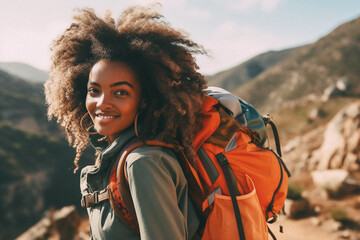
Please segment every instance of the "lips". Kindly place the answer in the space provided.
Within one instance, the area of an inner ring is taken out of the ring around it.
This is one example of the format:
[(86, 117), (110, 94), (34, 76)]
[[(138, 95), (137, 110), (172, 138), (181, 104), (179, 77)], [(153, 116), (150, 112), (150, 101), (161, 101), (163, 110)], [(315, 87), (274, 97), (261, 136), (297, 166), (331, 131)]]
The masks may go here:
[(97, 111), (94, 115), (95, 115), (95, 119), (101, 123), (106, 123), (111, 121), (112, 120), (120, 117), (120, 115), (115, 113), (111, 113)]

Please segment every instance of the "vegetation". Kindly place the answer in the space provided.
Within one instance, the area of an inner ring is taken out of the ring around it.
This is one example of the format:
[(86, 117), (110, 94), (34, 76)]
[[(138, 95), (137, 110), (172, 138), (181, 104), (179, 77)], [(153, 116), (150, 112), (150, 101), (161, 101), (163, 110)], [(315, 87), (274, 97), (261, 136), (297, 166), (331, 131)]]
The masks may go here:
[[(46, 209), (53, 207), (57, 209), (67, 205), (76, 205), (81, 213), (80, 202), (81, 197), (79, 189), (79, 172), (75, 176), (73, 173), (74, 166), (73, 161), (75, 154), (74, 150), (68, 145), (65, 139), (47, 135), (28, 132), (5, 123), (0, 123), (0, 189), (3, 194), (0, 195), (0, 212), (5, 213), (0, 220), (0, 239), (12, 239), (37, 221)], [(81, 167), (92, 162), (93, 151), (88, 150), (82, 160)]]
[(67, 156), (69, 159), (68, 163), (71, 167), (71, 150), (65, 141), (60, 141), (55, 138), (51, 138), (47, 136), (23, 131), (15, 128), (10, 125), (2, 123), (0, 126), (0, 165), (2, 166), (0, 169), (0, 182), (4, 184), (23, 179), (26, 174), (29, 173), (52, 167), (56, 161), (64, 161), (63, 158)]
[(302, 199), (302, 193), (303, 189), (300, 185), (296, 184), (290, 184), (289, 183), (288, 188), (287, 198), (293, 200), (298, 200)]
[(347, 217), (347, 212), (345, 210), (341, 209), (334, 209), (330, 211), (330, 214), (332, 218), (336, 221), (343, 223), (344, 223), (349, 221), (348, 215)]

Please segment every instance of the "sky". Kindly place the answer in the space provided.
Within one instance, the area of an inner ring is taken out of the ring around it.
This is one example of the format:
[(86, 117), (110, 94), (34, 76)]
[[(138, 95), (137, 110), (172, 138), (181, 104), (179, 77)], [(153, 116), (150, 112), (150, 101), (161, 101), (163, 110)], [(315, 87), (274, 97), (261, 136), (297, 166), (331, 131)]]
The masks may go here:
[[(183, 29), (189, 34), (190, 38), (206, 48), (210, 56), (196, 56), (201, 73), (209, 75), (231, 68), (261, 53), (272, 50), (280, 50), (311, 43), (334, 30), (337, 26), (360, 16), (360, 0), (158, 0), (162, 5), (160, 11), (173, 27)], [(127, 6), (138, 4), (145, 5), (155, 2), (146, 0), (0, 0), (0, 62), (21, 62), (46, 71), (50, 65), (50, 46), (52, 41), (66, 29), (72, 23), (72, 16), (76, 13), (76, 9), (87, 7), (93, 8), (102, 17), (109, 8), (116, 19)]]

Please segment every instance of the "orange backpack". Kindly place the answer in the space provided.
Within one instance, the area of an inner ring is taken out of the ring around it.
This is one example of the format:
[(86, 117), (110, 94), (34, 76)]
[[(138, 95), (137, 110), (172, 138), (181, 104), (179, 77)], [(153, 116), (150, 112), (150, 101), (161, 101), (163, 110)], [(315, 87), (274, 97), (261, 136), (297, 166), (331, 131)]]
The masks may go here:
[[(182, 151), (177, 152), (178, 159), (187, 179), (189, 187), (189, 195), (197, 210), (201, 222), (199, 232), (203, 240), (219, 239), (226, 240), (253, 240), (268, 239), (268, 230), (266, 221), (276, 221), (276, 215), (283, 207), (287, 193), (288, 179), (290, 174), (282, 160), (279, 145), (277, 147), (279, 154), (263, 146), (264, 140), (260, 134), (250, 128), (240, 125), (233, 115), (234, 111), (229, 110), (220, 103), (228, 102), (227, 97), (219, 100), (209, 96), (204, 101), (202, 111), (202, 120), (203, 127), (195, 137), (193, 145), (196, 152), (195, 166), (190, 165)], [(156, 141), (142, 142), (135, 140), (123, 149), (119, 155), (117, 164), (113, 168), (108, 189), (110, 202), (116, 214), (125, 225), (132, 229), (135, 233), (139, 233), (135, 212), (126, 179), (124, 168), (127, 155), (136, 148), (142, 145), (159, 145), (174, 148), (173, 146)], [(275, 238), (271, 231), (271, 236)]]

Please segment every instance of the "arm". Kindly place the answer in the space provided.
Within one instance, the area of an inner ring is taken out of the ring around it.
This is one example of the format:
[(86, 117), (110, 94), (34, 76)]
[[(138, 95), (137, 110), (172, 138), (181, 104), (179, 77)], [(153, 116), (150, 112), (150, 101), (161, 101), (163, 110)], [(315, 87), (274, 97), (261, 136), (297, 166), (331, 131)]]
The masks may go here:
[(141, 240), (150, 240), (187, 239), (187, 222), (183, 212), (179, 209), (178, 198), (181, 192), (185, 189), (179, 181), (184, 180), (186, 186), (186, 180), (182, 178), (181, 169), (176, 159), (167, 154), (163, 154), (160, 150), (154, 153), (141, 155), (137, 154), (137, 159), (134, 161), (128, 161), (127, 170), (130, 191), (132, 196), (137, 217), (139, 224)]

